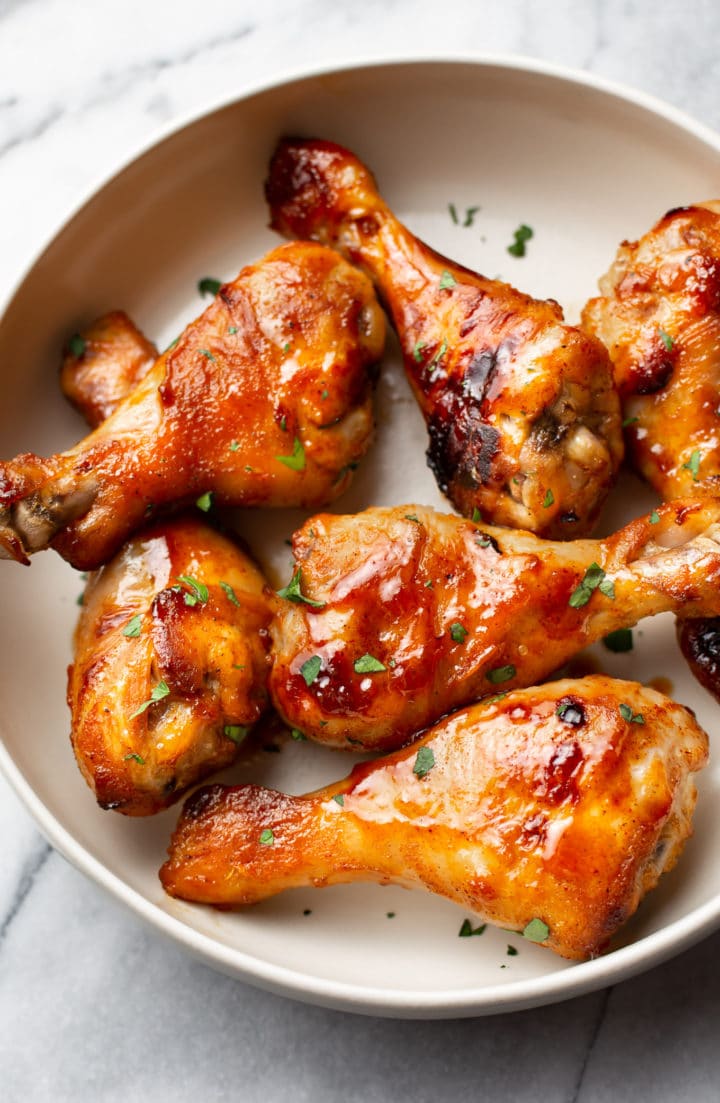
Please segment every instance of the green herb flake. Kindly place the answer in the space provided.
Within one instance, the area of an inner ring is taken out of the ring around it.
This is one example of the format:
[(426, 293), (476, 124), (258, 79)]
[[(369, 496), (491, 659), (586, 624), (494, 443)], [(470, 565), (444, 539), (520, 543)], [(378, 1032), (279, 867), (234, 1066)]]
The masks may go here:
[(291, 346), (290, 342), (286, 342), (283, 346), (283, 353), (286, 354), (290, 351)]
[(649, 523), (653, 525), (660, 523), (660, 518), (659, 514), (657, 510), (653, 510), (649, 517)]
[(266, 828), (260, 833), (259, 840), (260, 844), (266, 846), (270, 846), (274, 844), (275, 837), (272, 829)]
[(164, 351), (164, 355), (168, 353), (175, 349), (179, 342), (180, 338), (179, 336), (173, 340), (167, 347)]
[(469, 633), (469, 630), (464, 627), (460, 622), (456, 622), (451, 625), (449, 630), (452, 640), (457, 643), (462, 644)]
[(474, 507), (473, 510), (471, 519), (473, 523), (478, 523), (482, 521), (482, 516), (480, 511), (478, 507)]
[(306, 464), (305, 452), (302, 442), (295, 436), (293, 444), (293, 449), (290, 455), (277, 456), (274, 458), (287, 467), (295, 471), (304, 471)]
[(490, 697), (483, 698), (481, 702), (484, 705), (492, 705), (497, 703), (505, 699), (508, 695), (508, 691), (503, 691), (499, 693)]
[(320, 656), (314, 655), (303, 663), (300, 669), (300, 673), (308, 687), (312, 685), (318, 676), (322, 666), (322, 660)]
[(417, 363), (421, 363), (423, 359), (422, 351), (425, 347), (425, 342), (419, 341), (415, 345), (413, 351), (413, 358)]
[(459, 221), (456, 208), (454, 203), (448, 203), (448, 210), (452, 221), (455, 225), (459, 225)]
[(290, 734), (292, 739), (297, 742), (306, 741), (307, 739), (303, 732), (296, 728), (292, 728)]
[(124, 761), (134, 760), (141, 765), (145, 765), (145, 760), (141, 755), (136, 752), (130, 752), (124, 756)]
[(432, 374), (443, 359), (448, 347), (448, 342), (444, 339), (439, 349), (428, 365), (427, 369), (430, 374)]
[(433, 580), (428, 580), (424, 583), (424, 587), (429, 589), (433, 588)]
[(628, 628), (621, 628), (610, 633), (603, 638), (603, 645), (610, 651), (614, 653), (625, 653), (633, 650), (633, 639), (632, 630)]
[(605, 578), (600, 581), (597, 589), (605, 596), (614, 601), (616, 596), (615, 594), (614, 583), (612, 579)]
[(86, 341), (80, 334), (76, 333), (70, 339), (68, 343), (68, 349), (73, 356), (77, 358), (81, 358), (85, 352), (86, 348)]
[(240, 608), (240, 603), (232, 586), (228, 583), (224, 581), (220, 581), (219, 584), (221, 588), (233, 605)]
[(312, 914), (312, 910), (308, 908), (307, 908), (303, 910), (303, 916), (307, 916)]
[(228, 334), (232, 335), (237, 333), (238, 331), (238, 327), (236, 326), (230, 326), (228, 329)]
[(225, 725), (223, 729), (223, 734), (229, 739), (238, 745), (240, 745), (246, 738), (250, 730), (248, 726), (234, 725)]
[(486, 931), (487, 923), (474, 928), (470, 920), (466, 918), (463, 922), (457, 936), (463, 938), (482, 935)]
[(136, 614), (129, 620), (122, 633), (126, 637), (131, 638), (135, 638), (140, 636), (142, 620), (142, 614)]
[(451, 272), (447, 270), (443, 270), (440, 280), (439, 287), (440, 290), (448, 290), (453, 288), (457, 282), (455, 278)]
[(287, 431), (287, 419), (286, 415), (283, 415), (280, 421), (280, 428), (283, 432)]
[(220, 280), (210, 277), (204, 277), (198, 281), (197, 288), (201, 296), (207, 295), (216, 296), (222, 284)]
[(674, 346), (674, 342), (672, 338), (665, 330), (658, 326), (658, 334), (667, 352), (671, 352)]
[(532, 918), (522, 931), (522, 936), (529, 941), (538, 943), (546, 941), (549, 936), (550, 932), (549, 928), (545, 922), (538, 918)]
[(236, 452), (239, 450), (240, 446), (239, 442), (236, 440), (232, 440), (230, 443), (229, 448), (231, 452)]
[(413, 772), (418, 779), (424, 778), (435, 765), (435, 759), (433, 751), (431, 747), (425, 745), (418, 750), (413, 768)]
[(395, 912), (390, 911), (386, 913), (386, 917), (389, 919), (395, 918), (396, 914)]
[(209, 512), (212, 506), (213, 496), (212, 491), (207, 491), (200, 496), (196, 501), (195, 504), (197, 508), (204, 512)]
[(211, 361), (216, 362), (216, 358), (210, 350), (206, 349), (200, 349), (199, 352), (202, 356)]
[(701, 452), (697, 449), (692, 452), (689, 460), (681, 466), (691, 472), (694, 481), (698, 481), (698, 477), (701, 460)]
[(328, 397), (329, 393), (327, 389), (324, 389), (321, 394), (321, 400), (325, 401)]
[(584, 577), (569, 598), (568, 604), (574, 608), (580, 608), (588, 603), (595, 589), (599, 589), (603, 594), (611, 599), (615, 598), (614, 584), (612, 580), (606, 578), (606, 572), (596, 563), (592, 563), (585, 573)]
[(526, 254), (526, 242), (530, 240), (534, 235), (533, 229), (525, 224), (521, 224), (514, 233), (514, 241), (511, 245), (507, 247), (507, 252), (511, 255), (517, 257), (524, 257)]
[(543, 508), (547, 508), (551, 507), (554, 503), (555, 499), (553, 493), (551, 489), (547, 489), (544, 499), (542, 504)]
[(340, 793), (334, 795), (332, 799), (340, 806), (343, 807), (344, 805), (344, 794)]
[(79, 606), (83, 606), (84, 604), (84, 592), (79, 594), (76, 600), (76, 604)]
[(287, 586), (277, 592), (278, 596), (295, 603), (301, 603), (319, 609), (325, 608), (326, 602), (318, 602), (303, 595), (301, 590), (302, 582), (302, 573), (300, 568), (298, 568)]
[(403, 519), (413, 522), (417, 524), (421, 524), (422, 523), (418, 517), (414, 514), (406, 514)]
[(644, 724), (644, 718), (642, 714), (638, 713), (634, 713), (631, 707), (625, 703), (621, 703), (619, 706), (619, 711), (622, 718), (628, 722), (640, 724)]
[(629, 427), (629, 426), (638, 422), (640, 418), (636, 417), (627, 417), (622, 421), (621, 426), (623, 428)]
[(367, 653), (355, 660), (353, 666), (356, 673), (361, 674), (378, 673), (386, 670), (386, 666), (371, 654)]
[(480, 206), (472, 206), (467, 208), (466, 208), (464, 220), (462, 224), (464, 228), (468, 228), (472, 226), (474, 222), (476, 214), (481, 210)]
[(193, 606), (199, 603), (203, 604), (207, 603), (209, 596), (208, 587), (203, 583), (199, 582), (191, 577), (186, 575), (178, 575), (178, 580), (188, 587), (191, 592), (185, 592), (183, 597), (186, 605)]
[(519, 952), (516, 947), (512, 946), (513, 945), (508, 944), (506, 954), (507, 952), (507, 956), (517, 956)]
[(153, 689), (149, 699), (141, 704), (137, 710), (130, 715), (129, 719), (133, 719), (142, 713), (154, 703), (161, 700), (170, 694), (170, 689), (165, 681), (161, 680)]
[(500, 684), (513, 678), (517, 675), (515, 665), (509, 664), (502, 667), (491, 670), (486, 675), (487, 679), (493, 684)]

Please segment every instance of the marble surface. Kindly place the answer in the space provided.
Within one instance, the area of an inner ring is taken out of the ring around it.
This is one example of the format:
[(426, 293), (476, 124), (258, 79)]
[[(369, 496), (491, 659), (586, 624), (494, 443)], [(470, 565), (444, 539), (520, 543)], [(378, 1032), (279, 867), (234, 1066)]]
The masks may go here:
[[(150, 931), (50, 850), (7, 785), (0, 779), (0, 1094), (3, 1101), (151, 1099), (271, 1100), (425, 1101), (458, 1097), (598, 1103), (607, 1099), (717, 1100), (720, 1060), (715, 1026), (720, 1005), (720, 934), (640, 978), (560, 1006), (488, 1019), (433, 1023), (379, 1020), (317, 1009), (267, 994), (214, 973)], [(207, 0), (201, 5), (184, 0), (0, 0), (0, 300), (5, 296), (57, 222), (93, 184), (164, 125), (211, 102), (296, 67), (355, 57), (482, 51), (518, 52), (584, 68), (655, 93), (719, 129), (720, 10), (714, 0), (603, 1), (505, 0), (502, 4), (470, 0), (263, 0)]]

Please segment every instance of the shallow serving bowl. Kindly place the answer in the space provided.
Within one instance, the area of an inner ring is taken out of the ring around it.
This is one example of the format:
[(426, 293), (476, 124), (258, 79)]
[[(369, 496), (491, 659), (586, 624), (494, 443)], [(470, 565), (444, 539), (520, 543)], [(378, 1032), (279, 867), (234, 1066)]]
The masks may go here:
[[(77, 327), (112, 308), (124, 308), (162, 348), (203, 307), (195, 285), (202, 276), (228, 278), (278, 242), (268, 229), (261, 184), (277, 137), (287, 133), (330, 137), (351, 147), (374, 169), (385, 195), (403, 219), (432, 245), (490, 276), (501, 276), (537, 296), (557, 298), (573, 321), (623, 239), (641, 235), (667, 208), (716, 196), (720, 187), (720, 139), (667, 107), (588, 78), (526, 61), (485, 59), (372, 64), (291, 79), (214, 110), (167, 135), (111, 179), (64, 225), (20, 285), (0, 324), (0, 456), (31, 450), (44, 454), (73, 444), (85, 430), (61, 397), (56, 379), (60, 348)], [(51, 841), (68, 859), (163, 931), (211, 964), (261, 985), (311, 1001), (370, 1013), (433, 1017), (494, 1012), (557, 1000), (616, 981), (676, 953), (720, 923), (720, 867), (714, 841), (720, 834), (720, 765), (713, 763), (701, 780), (695, 835), (678, 867), (643, 905), (608, 956), (572, 965), (537, 947), (490, 927), (481, 938), (457, 938), (465, 914), (451, 903), (402, 889), (361, 886), (295, 891), (239, 914), (221, 913), (167, 899), (156, 877), (178, 810), (145, 821), (99, 811), (75, 766), (68, 739), (65, 675), (81, 580), (59, 557), (47, 552), (27, 569), (1, 562), (0, 765)], [(353, 511), (374, 504), (416, 501), (445, 508), (424, 461), (425, 431), (391, 344), (379, 389), (377, 443), (336, 510)], [(670, 679), (672, 695), (694, 708), (713, 737), (720, 709), (691, 679), (675, 645), (672, 617), (661, 617), (636, 629), (633, 654), (616, 656), (599, 647), (584, 665), (643, 680)], [(279, 754), (260, 750), (229, 775), (300, 792), (350, 771), (351, 756), (284, 741)], [(275, 586), (289, 577), (286, 539), (301, 519), (301, 513), (237, 513), (236, 523)], [(606, 530), (649, 507), (653, 498), (629, 477), (617, 489), (603, 519)], [(535, 230), (524, 259), (507, 254), (514, 230), (523, 222)], [(471, 227), (454, 224), (447, 205), (480, 208)]]

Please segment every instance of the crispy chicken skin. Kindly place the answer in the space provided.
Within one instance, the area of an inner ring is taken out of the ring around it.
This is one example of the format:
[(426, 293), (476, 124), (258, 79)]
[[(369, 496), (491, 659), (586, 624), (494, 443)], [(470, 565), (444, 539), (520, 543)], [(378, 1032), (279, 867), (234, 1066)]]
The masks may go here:
[(258, 264), (247, 266), (233, 283), (226, 284), (201, 316), (190, 325), (107, 420), (71, 451), (45, 459), (29, 453), (0, 465), (0, 553), (25, 563), (29, 554), (51, 545), (76, 568), (92, 569), (107, 561), (129, 534), (139, 527), (150, 508), (212, 493), (214, 504), (319, 507), (346, 489), (352, 469), (368, 447), (372, 433), (371, 368), (381, 353), (384, 339), (383, 317), (367, 278), (323, 246), (295, 243), (274, 250)]
[(302, 594), (320, 606), (282, 601), (272, 624), (273, 648), (270, 688), (274, 704), (286, 721), (316, 741), (339, 747), (392, 750), (449, 711), (492, 693), (540, 682), (586, 645), (643, 617), (669, 610), (696, 616), (720, 614), (720, 499), (686, 499), (659, 508), (655, 515), (636, 520), (608, 539), (551, 543), (526, 532), (491, 528), (415, 505), (370, 509), (355, 516), (319, 515), (309, 519), (294, 536), (293, 548)]
[(558, 303), (531, 299), (507, 284), (485, 278), (435, 253), (400, 224), (380, 197), (371, 174), (355, 156), (338, 145), (322, 141), (286, 140), (280, 144), (272, 160), (266, 188), (274, 228), (291, 237), (311, 238), (333, 246), (371, 276), (398, 332), (407, 374), (427, 423), (430, 441), (427, 459), (444, 494), (468, 517), (477, 509), (492, 523), (527, 529), (552, 538), (572, 538), (589, 533), (617, 471), (623, 452), (619, 405), (606, 352), (599, 341), (564, 323)]
[(157, 348), (148, 341), (124, 312), (114, 311), (101, 317), (79, 333), (67, 349), (61, 366), (60, 381), (62, 391), (93, 429), (113, 413), (122, 400), (130, 393), (152, 368), (158, 356)]
[(147, 815), (166, 808), (191, 785), (231, 763), (249, 728), (268, 707), (269, 635), (270, 607), (263, 576), (238, 546), (195, 517), (186, 517), (157, 524), (132, 538), (108, 565), (90, 576), (75, 636), (75, 660), (68, 672), (68, 701), (72, 716), (72, 743), (80, 769), (101, 805), (131, 815)]
[(660, 877), (674, 865), (689, 834), (696, 795), (693, 774), (707, 762), (707, 738), (690, 711), (642, 685), (598, 676), (515, 691), (500, 701), (481, 703), (444, 719), (413, 744), (388, 757), (356, 766), (347, 779), (305, 796), (293, 797), (252, 785), (204, 787), (187, 801), (160, 874), (166, 892), (186, 900), (231, 907), (253, 903), (292, 887), (364, 880), (418, 886), (452, 899), (491, 923), (522, 932), (532, 920), (541, 920), (539, 939), (564, 957), (582, 959), (598, 955)]
[[(623, 243), (609, 272), (600, 281), (601, 295), (588, 303), (583, 313), (584, 328), (607, 344), (628, 422), (626, 433), (629, 455), (636, 468), (664, 499), (703, 492), (720, 494), (720, 200), (669, 211), (640, 241)], [(720, 621), (681, 619), (676, 627), (681, 648), (698, 680), (720, 700)]]

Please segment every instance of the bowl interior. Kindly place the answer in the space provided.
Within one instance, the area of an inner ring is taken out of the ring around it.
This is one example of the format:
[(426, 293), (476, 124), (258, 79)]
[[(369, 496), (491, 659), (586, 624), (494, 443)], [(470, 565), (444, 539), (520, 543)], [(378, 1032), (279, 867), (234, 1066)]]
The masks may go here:
[[(77, 327), (111, 308), (124, 308), (161, 348), (203, 307), (196, 285), (202, 276), (229, 278), (278, 242), (267, 227), (262, 185), (270, 152), (281, 134), (328, 136), (351, 147), (373, 168), (386, 198), (404, 220), (433, 246), (488, 275), (506, 278), (531, 294), (559, 299), (573, 321), (623, 239), (640, 235), (665, 209), (715, 195), (720, 164), (718, 149), (672, 120), (614, 94), (555, 75), (502, 65), (446, 62), (384, 65), (309, 77), (259, 93), (201, 118), (157, 144), (113, 179), (64, 227), (24, 280), (0, 324), (0, 455), (32, 450), (44, 454), (72, 445), (85, 430), (58, 392), (59, 349)], [(456, 1014), (538, 1002), (600, 983), (668, 952), (667, 929), (679, 946), (720, 899), (720, 868), (711, 851), (720, 826), (720, 767), (710, 766), (702, 780), (695, 835), (679, 867), (643, 905), (618, 942), (617, 959), (574, 967), (501, 931), (488, 930), (482, 938), (457, 939), (464, 913), (445, 901), (391, 887), (357, 886), (292, 892), (241, 914), (221, 914), (166, 899), (156, 878), (177, 811), (142, 822), (99, 811), (76, 768), (69, 744), (64, 680), (81, 583), (75, 572), (51, 553), (37, 557), (29, 570), (0, 562), (0, 632), (5, 660), (0, 665), (1, 726), (10, 773), (54, 840), (81, 867), (98, 876), (153, 920), (228, 970), (324, 1002), (405, 1013)], [(377, 398), (378, 438), (352, 489), (333, 508), (346, 513), (374, 504), (416, 501), (447, 509), (425, 464), (425, 431), (391, 342)], [(672, 617), (641, 624), (632, 656), (614, 656), (600, 647), (590, 661), (609, 673), (646, 680), (663, 676), (712, 733), (718, 708), (692, 680), (676, 648)], [(279, 755), (259, 749), (226, 777), (253, 780), (298, 792), (345, 774), (353, 764), (347, 755), (283, 741)], [(245, 512), (235, 522), (275, 586), (288, 579), (286, 538), (304, 516), (298, 512)], [(629, 476), (617, 487), (603, 521), (606, 530), (651, 506), (652, 495)], [(524, 259), (507, 254), (514, 231), (523, 222), (535, 230)], [(460, 213), (479, 205), (472, 226), (453, 223), (449, 203)], [(521, 952), (507, 957), (509, 941)]]

